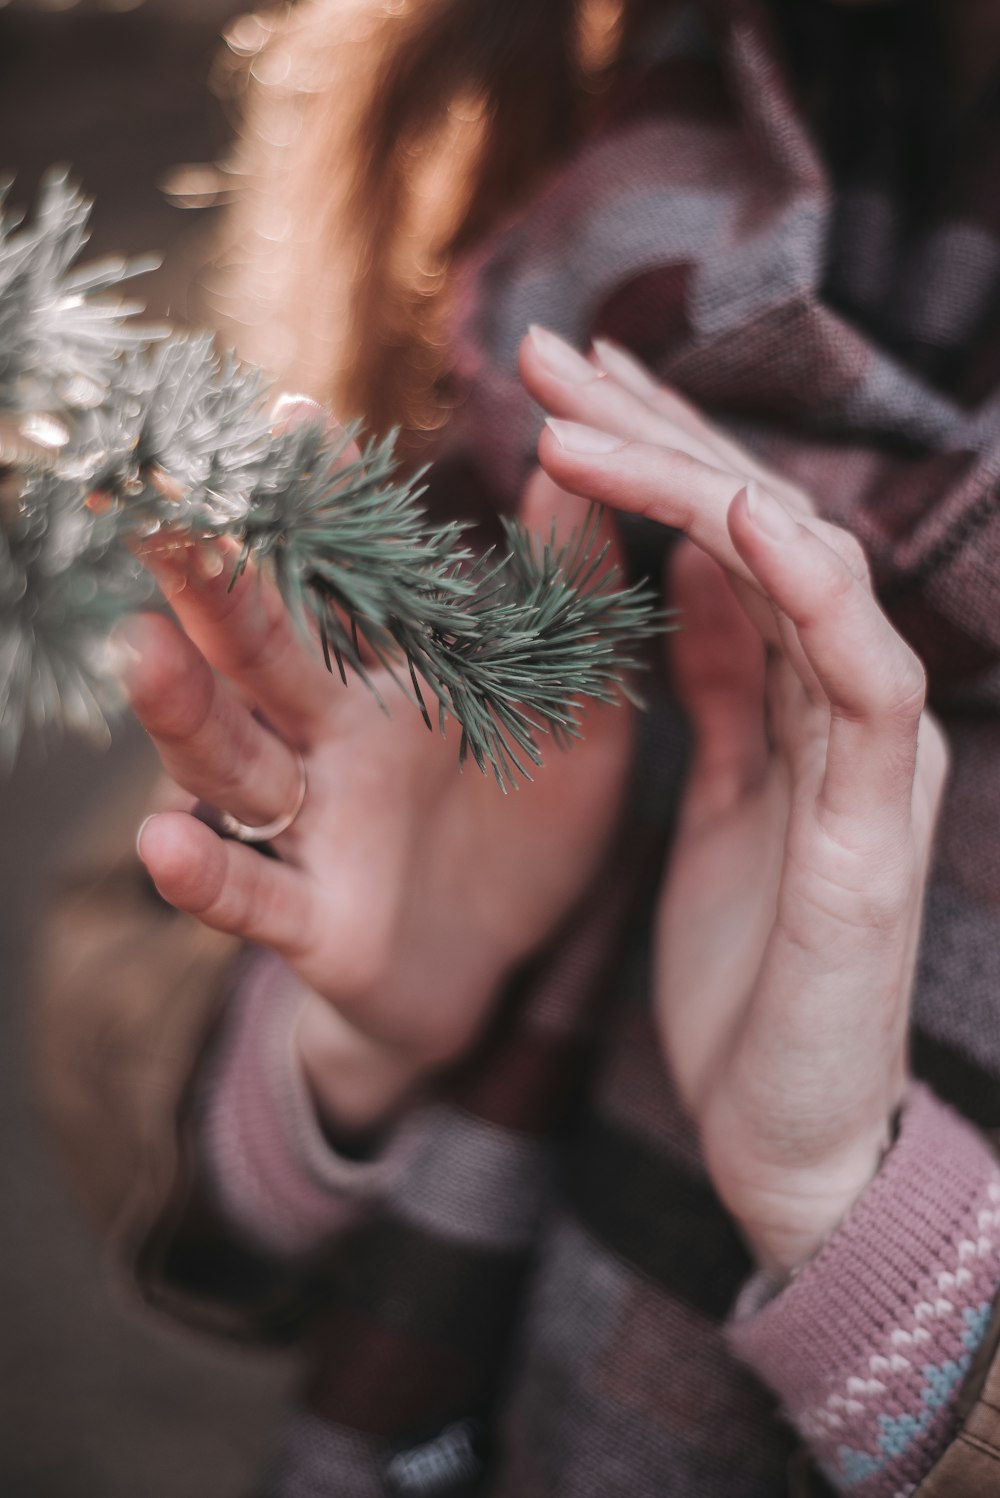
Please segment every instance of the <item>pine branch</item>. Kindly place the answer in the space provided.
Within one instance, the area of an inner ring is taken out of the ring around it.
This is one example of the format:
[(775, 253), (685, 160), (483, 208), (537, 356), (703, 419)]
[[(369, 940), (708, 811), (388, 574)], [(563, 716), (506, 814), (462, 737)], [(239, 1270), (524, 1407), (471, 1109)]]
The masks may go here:
[(120, 542), (113, 519), (95, 517), (83, 508), (77, 483), (44, 474), (32, 480), (16, 518), (0, 526), (0, 769), (11, 770), (28, 725), (51, 732), (68, 728), (103, 746), (109, 739), (108, 720), (122, 704), (108, 660), (108, 632), (123, 613), (150, 599), (150, 581)]
[(21, 227), (21, 217), (5, 208), (10, 182), (0, 187), (0, 408), (27, 411), (43, 411), (61, 407), (76, 410), (92, 408), (106, 401), (118, 358), (128, 349), (147, 345), (158, 330), (137, 331), (129, 322), (142, 309), (141, 304), (99, 300), (127, 280), (156, 266), (155, 258), (128, 262), (112, 260), (77, 269), (74, 263), (86, 243), (91, 205), (60, 171), (52, 171), (43, 182), (36, 219), (30, 228)]
[[(0, 217), (0, 461), (14, 462), (21, 475), (12, 506), (0, 507), (0, 750), (10, 761), (27, 721), (96, 726), (111, 696), (100, 665), (100, 644), (114, 615), (135, 604), (139, 579), (126, 542), (157, 532), (186, 539), (233, 537), (241, 547), (236, 576), (251, 563), (273, 578), (308, 640), (319, 637), (329, 665), (372, 681), (362, 656), (362, 638), (431, 722), (424, 691), (436, 696), (438, 724), (450, 713), (462, 727), (461, 751), (506, 787), (540, 761), (539, 734), (549, 732), (562, 743), (577, 735), (584, 699), (615, 700), (623, 673), (639, 668), (638, 643), (665, 625), (648, 588), (621, 588), (597, 547), (597, 516), (565, 546), (540, 545), (516, 526), (507, 526), (508, 556), (476, 560), (459, 524), (433, 525), (420, 507), (421, 477), (400, 474), (392, 438), (362, 441), (357, 428), (333, 437), (318, 423), (272, 432), (268, 388), (261, 372), (215, 352), (211, 337), (146, 334), (131, 321), (135, 307), (100, 300), (136, 270), (119, 262), (90, 271), (72, 269), (85, 237), (88, 206), (62, 176), (47, 183), (38, 219), (26, 230)], [(107, 497), (98, 514), (87, 501), (97, 490)]]

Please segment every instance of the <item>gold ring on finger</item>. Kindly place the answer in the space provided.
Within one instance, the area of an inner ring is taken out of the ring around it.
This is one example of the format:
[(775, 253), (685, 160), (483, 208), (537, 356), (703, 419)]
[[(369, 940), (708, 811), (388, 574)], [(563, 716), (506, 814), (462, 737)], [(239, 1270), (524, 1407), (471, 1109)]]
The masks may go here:
[(289, 810), (265, 824), (256, 826), (245, 823), (228, 812), (220, 812), (220, 825), (225, 835), (248, 844), (268, 842), (286, 831), (293, 825), (303, 806), (307, 791), (307, 773), (304, 759), (300, 751), (294, 750), (299, 772), (299, 782), (293, 805)]

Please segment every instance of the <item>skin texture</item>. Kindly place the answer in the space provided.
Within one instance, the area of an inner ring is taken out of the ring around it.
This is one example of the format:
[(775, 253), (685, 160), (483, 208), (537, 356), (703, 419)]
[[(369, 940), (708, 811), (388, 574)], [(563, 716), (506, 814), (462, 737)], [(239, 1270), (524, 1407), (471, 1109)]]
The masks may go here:
[(920, 663), (876, 605), (861, 548), (852, 537), (817, 518), (807, 495), (767, 473), (620, 350), (603, 344), (574, 370), (545, 334), (536, 333), (521, 346), (521, 374), (529, 391), (555, 418), (538, 445), (542, 465), (557, 483), (613, 507), (653, 517), (687, 533), (671, 559), (671, 591), (687, 625), (669, 640), (671, 671), (695, 731), (695, 759), (659, 907), (656, 1001), (665, 1060), (698, 1127), (709, 1175), (761, 1264), (781, 1274), (811, 1257), (871, 1180), (887, 1144), (906, 1083), (906, 1040), (919, 924), (934, 824), (947, 770), (941, 730), (924, 708), (925, 680)]
[[(947, 760), (943, 737), (924, 707), (924, 671), (873, 600), (863, 553), (852, 537), (817, 518), (808, 496), (761, 467), (619, 349), (599, 344), (588, 360), (540, 329), (521, 348), (522, 379), (555, 422), (538, 445), (542, 471), (525, 494), (525, 519), (544, 530), (554, 510), (565, 524), (580, 517), (577, 494), (684, 530), (667, 583), (687, 626), (669, 639), (667, 664), (694, 726), (696, 753), (659, 909), (655, 999), (665, 1062), (699, 1128), (709, 1174), (762, 1266), (784, 1273), (813, 1254), (877, 1171), (905, 1085), (908, 1018), (923, 889)], [(336, 1127), (366, 1128), (390, 1115), (433, 1069), (458, 1056), (479, 1030), (510, 967), (541, 942), (591, 879), (617, 817), (634, 728), (627, 709), (588, 712), (586, 742), (566, 755), (555, 753), (535, 784), (504, 800), (490, 780), (456, 771), (454, 743), (442, 743), (402, 704), (389, 722), (360, 686), (342, 692), (295, 634), (274, 594), (251, 577), (227, 594), (224, 558), (187, 552), (148, 560), (169, 591), (183, 633), (163, 619), (145, 618), (129, 626), (131, 700), (172, 775), (188, 791), (259, 825), (288, 807), (298, 783), (290, 744), (305, 756), (310, 790), (294, 826), (275, 841), (280, 863), (218, 837), (186, 813), (156, 815), (140, 830), (139, 851), (164, 897), (210, 924), (277, 949), (312, 989), (299, 1025), (299, 1053), (320, 1107)], [(263, 709), (273, 733), (249, 716), (248, 701)]]

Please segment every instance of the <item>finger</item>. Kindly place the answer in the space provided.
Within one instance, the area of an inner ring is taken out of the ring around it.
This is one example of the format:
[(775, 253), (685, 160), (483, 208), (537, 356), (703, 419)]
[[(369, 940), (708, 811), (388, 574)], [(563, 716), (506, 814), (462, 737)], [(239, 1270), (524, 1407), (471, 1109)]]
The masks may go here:
[(618, 508), (632, 511), (684, 530), (737, 576), (752, 582), (728, 543), (725, 520), (728, 504), (750, 476), (758, 476), (819, 531), (829, 527), (816, 517), (806, 494), (759, 465), (754, 458), (716, 430), (675, 393), (657, 384), (634, 359), (604, 341), (596, 358), (589, 361), (549, 331), (534, 326), (522, 343), (519, 355), (520, 373), (527, 389), (552, 416), (540, 438), (539, 455), (543, 466), (561, 487)]
[(235, 543), (221, 542), (208, 546), (174, 548), (166, 559), (143, 551), (142, 560), (160, 584), (184, 630), (211, 666), (227, 677), (255, 702), (280, 732), (299, 747), (306, 747), (313, 739), (330, 707), (331, 683), (327, 671), (291, 619), (275, 586), (250, 567), (232, 584), (240, 550)]
[(520, 375), (528, 390), (551, 414), (594, 426), (628, 439), (677, 446), (706, 463), (718, 462), (718, 456), (704, 433), (678, 420), (678, 414), (658, 409), (635, 390), (627, 387), (597, 362), (589, 360), (548, 330), (534, 325), (522, 343), (519, 358)]
[(145, 615), (128, 620), (118, 631), (129, 663), (124, 682), (133, 710), (152, 738), (167, 773), (193, 795), (253, 825), (263, 825), (289, 810), (300, 791), (300, 768), (297, 757), (281, 739), (261, 725), (214, 674), (194, 645), (165, 616)]
[(712, 559), (687, 542), (676, 546), (668, 563), (668, 597), (679, 607), (681, 628), (669, 637), (667, 646), (678, 695), (691, 720), (695, 742), (695, 758), (686, 802), (697, 817), (721, 814), (762, 780), (769, 762), (764, 716), (765, 653), (762, 640), (732, 593), (722, 569)]
[[(142, 548), (140, 556), (163, 587), (183, 628), (213, 668), (229, 678), (254, 700), (280, 733), (301, 748), (308, 746), (327, 718), (333, 699), (329, 674), (319, 656), (292, 620), (275, 585), (250, 567), (233, 583), (240, 548), (234, 541), (175, 547), (166, 556), (154, 543)], [(312, 405), (295, 397), (275, 412), (279, 430), (315, 413)], [(345, 465), (359, 456), (354, 443), (344, 453)]]
[(647, 444), (623, 443), (607, 434), (568, 422), (553, 422), (543, 430), (538, 448), (541, 465), (554, 481), (608, 507), (642, 515), (680, 530), (732, 575), (747, 614), (765, 639), (776, 644), (778, 631), (773, 612), (751, 570), (742, 561), (731, 542), (726, 523), (729, 504), (739, 489), (739, 481), (678, 451)]
[(730, 504), (745, 482), (703, 463), (685, 453), (646, 442), (630, 441), (574, 422), (554, 421), (544, 427), (538, 446), (540, 463), (556, 484), (572, 492), (627, 513), (635, 513), (680, 530), (725, 569), (760, 593), (760, 584), (736, 550), (729, 535), (726, 518)]
[[(764, 589), (733, 544), (727, 523), (731, 500), (745, 487), (745, 481), (703, 463), (682, 452), (645, 443), (625, 441), (606, 432), (565, 421), (548, 421), (539, 439), (539, 461), (556, 483), (569, 490), (625, 512), (635, 513), (680, 530), (731, 574), (745, 609), (765, 639), (776, 644), (780, 633)], [(802, 515), (802, 524), (819, 536), (829, 536), (834, 550), (853, 545), (850, 538), (814, 515)], [(867, 577), (865, 561), (855, 545), (848, 568)]]
[(189, 814), (170, 812), (151, 816), (140, 828), (136, 847), (162, 897), (175, 907), (193, 915), (209, 927), (266, 946), (293, 962), (309, 952), (314, 944), (312, 908), (309, 885), (301, 873), (285, 863), (264, 857), (245, 845), (224, 840)]
[(925, 676), (918, 659), (892, 627), (866, 586), (833, 548), (784, 510), (773, 497), (753, 484), (732, 507), (729, 526), (736, 546), (778, 609), (792, 622), (804, 655), (826, 695), (830, 709), (830, 728), (825, 771), (819, 798), (820, 809), (862, 831), (883, 826), (887, 810), (893, 809), (909, 821), (919, 722), (925, 701)]
[(526, 387), (552, 416), (572, 420), (627, 439), (652, 443), (680, 451), (710, 466), (735, 475), (742, 482), (756, 476), (804, 512), (810, 508), (803, 494), (759, 465), (754, 457), (715, 429), (676, 393), (658, 384), (631, 356), (604, 340), (597, 341), (589, 360), (548, 330), (534, 326), (523, 341), (519, 367)]
[[(746, 477), (757, 477), (796, 512), (813, 513), (813, 506), (803, 490), (762, 466), (752, 454), (711, 423), (675, 390), (659, 382), (645, 366), (627, 350), (610, 340), (598, 338), (593, 341), (591, 356), (596, 365), (620, 385), (646, 403), (675, 432), (687, 431), (711, 455), (709, 461)], [(698, 457), (693, 446), (683, 449)]]

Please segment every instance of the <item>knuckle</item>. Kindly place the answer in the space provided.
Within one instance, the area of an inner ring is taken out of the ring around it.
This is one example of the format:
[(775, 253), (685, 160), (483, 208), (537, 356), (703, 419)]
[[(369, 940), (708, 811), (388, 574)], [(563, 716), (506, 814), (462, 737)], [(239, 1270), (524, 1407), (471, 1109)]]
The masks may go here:
[(850, 600), (854, 594), (858, 581), (857, 577), (843, 562), (839, 557), (837, 561), (827, 558), (828, 562), (822, 588), (823, 596), (822, 604), (818, 601), (814, 611), (818, 613), (826, 609), (831, 609)]
[(826, 521), (817, 519), (806, 528), (831, 551), (841, 566), (829, 565), (830, 588), (836, 588), (833, 578), (839, 578), (843, 580), (839, 590), (847, 594), (855, 584), (860, 584), (867, 592), (871, 591), (870, 570), (866, 552), (858, 539), (851, 533)]
[(270, 597), (266, 597), (255, 628), (239, 632), (231, 644), (231, 662), (234, 670), (266, 669), (279, 666), (287, 647), (288, 633), (288, 620), (282, 606), (276, 607)]
[(926, 671), (917, 656), (906, 647), (887, 689), (885, 707), (888, 714), (895, 719), (907, 725), (916, 725), (920, 720), (926, 706), (927, 688)]
[(870, 591), (870, 573), (867, 557), (863, 547), (854, 535), (827, 522), (819, 521), (814, 529), (814, 533), (833, 553), (841, 566), (831, 565), (829, 569), (829, 586), (834, 595), (838, 597), (850, 593), (856, 584), (861, 584), (866, 591)]
[(895, 879), (884, 877), (873, 879), (858, 898), (851, 922), (860, 932), (865, 933), (878, 942), (898, 932), (906, 917), (909, 909), (909, 887)]
[(155, 736), (172, 743), (192, 739), (200, 734), (211, 716), (215, 693), (214, 680), (208, 668), (203, 669), (200, 661), (178, 657), (164, 663), (155, 678), (149, 682), (143, 699), (136, 704), (137, 711)]
[(869, 580), (869, 564), (866, 552), (860, 541), (851, 533), (835, 528), (836, 548), (841, 559), (856, 579), (866, 584)]
[(837, 941), (846, 931), (879, 943), (898, 934), (907, 925), (912, 907), (915, 853), (909, 833), (903, 840), (892, 839), (891, 844), (883, 837), (845, 835), (841, 827), (829, 826), (825, 829), (827, 849), (831, 852), (830, 868), (804, 889), (804, 909), (798, 912), (808, 930), (817, 912), (826, 919), (819, 926), (825, 940)]
[(910, 880), (901, 872), (897, 877), (886, 877), (879, 881), (874, 881), (873, 886), (866, 894), (866, 923), (873, 932), (884, 934), (896, 932), (905, 921), (910, 911), (911, 899)]
[(188, 910), (199, 919), (221, 930), (238, 932), (242, 930), (240, 904), (228, 873), (224, 851), (221, 857), (206, 859), (200, 869), (197, 884), (187, 905)]

